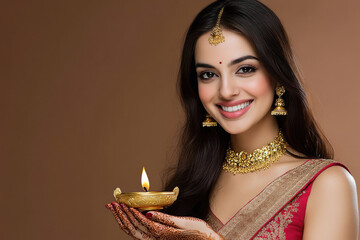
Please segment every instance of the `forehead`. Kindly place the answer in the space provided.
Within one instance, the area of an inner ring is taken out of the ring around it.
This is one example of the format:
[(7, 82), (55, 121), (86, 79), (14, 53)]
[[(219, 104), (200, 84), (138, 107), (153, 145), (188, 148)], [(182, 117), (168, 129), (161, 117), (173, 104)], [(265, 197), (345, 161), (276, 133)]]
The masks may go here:
[(215, 46), (210, 44), (208, 40), (211, 32), (203, 34), (197, 41), (195, 48), (195, 63), (208, 63), (220, 61), (229, 62), (242, 56), (251, 55), (257, 57), (255, 50), (247, 39), (241, 35), (235, 32), (226, 29), (222, 29), (225, 38), (225, 42), (219, 44)]

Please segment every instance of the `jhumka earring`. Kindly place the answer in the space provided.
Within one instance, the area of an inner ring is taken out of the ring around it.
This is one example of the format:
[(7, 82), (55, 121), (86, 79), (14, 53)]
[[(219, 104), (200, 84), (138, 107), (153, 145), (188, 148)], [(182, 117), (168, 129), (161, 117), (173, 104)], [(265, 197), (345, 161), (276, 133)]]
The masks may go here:
[(271, 113), (271, 115), (283, 115), (281, 116), (287, 115), (287, 111), (284, 107), (285, 105), (285, 101), (280, 97), (285, 93), (285, 89), (284, 86), (281, 86), (276, 88), (276, 93), (278, 97), (275, 102), (275, 107)]
[(222, 14), (224, 10), (224, 7), (222, 7), (219, 13), (218, 18), (216, 24), (212, 30), (212, 31), (208, 40), (210, 44), (216, 46), (216, 45), (225, 41), (225, 37), (223, 36), (222, 31), (220, 27), (220, 22)]
[(212, 115), (206, 114), (205, 119), (202, 123), (202, 127), (213, 127), (217, 126), (217, 122), (210, 116)]

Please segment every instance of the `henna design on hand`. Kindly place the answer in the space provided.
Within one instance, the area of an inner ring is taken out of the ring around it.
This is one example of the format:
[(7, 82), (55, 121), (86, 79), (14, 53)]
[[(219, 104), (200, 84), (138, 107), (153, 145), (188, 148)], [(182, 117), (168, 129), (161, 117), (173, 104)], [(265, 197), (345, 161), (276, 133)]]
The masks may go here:
[(130, 233), (125, 227), (118, 215), (112, 204), (113, 203), (109, 203), (104, 206), (111, 211), (117, 222), (121, 230), (122, 229), (126, 234), (130, 235)]
[(130, 208), (130, 211), (132, 211), (134, 215), (137, 219), (140, 222), (151, 232), (154, 237), (161, 239), (165, 239), (167, 238), (163, 238), (164, 232), (178, 232), (174, 230), (181, 230), (179, 229), (175, 229), (169, 226), (161, 224), (157, 222), (151, 220), (147, 218), (142, 214), (140, 212), (133, 208)]
[(114, 203), (108, 204), (105, 206), (110, 210), (111, 210), (121, 229), (126, 233), (136, 239), (151, 240), (155, 240), (155, 238), (142, 231), (142, 230), (134, 226), (134, 224), (131, 219), (125, 212), (128, 211), (134, 220), (135, 219), (128, 209), (126, 210), (124, 209), (128, 207), (125, 207), (120, 205), (116, 202), (112, 202)]
[(132, 211), (131, 211), (128, 209), (130, 208), (123, 204), (120, 204), (120, 205), (122, 209), (126, 214), (129, 219), (135, 228), (139, 229), (140, 230), (145, 233), (147, 234), (145, 235), (151, 235), (151, 234), (148, 229), (137, 220), (134, 215)]
[(114, 202), (105, 206), (113, 213), (113, 214), (121, 229), (136, 239), (155, 240), (155, 239), (164, 240), (225, 240), (218, 234), (203, 220), (191, 217), (177, 217), (154, 211), (148, 212), (147, 217), (146, 217), (136, 209)]
[(134, 209), (130, 208), (136, 218), (143, 224), (159, 239), (170, 240), (174, 239), (195, 240), (223, 240), (223, 238), (214, 231), (211, 228), (207, 223), (200, 219), (187, 217), (176, 217), (165, 214), (158, 212), (149, 212), (147, 215), (151, 220), (147, 218), (138, 212)]

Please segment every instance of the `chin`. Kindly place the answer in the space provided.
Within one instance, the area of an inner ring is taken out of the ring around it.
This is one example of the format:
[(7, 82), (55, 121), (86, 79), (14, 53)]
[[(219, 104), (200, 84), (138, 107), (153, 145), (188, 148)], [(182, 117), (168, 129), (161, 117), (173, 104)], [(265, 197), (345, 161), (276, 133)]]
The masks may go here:
[(221, 127), (228, 133), (232, 135), (240, 134), (245, 132), (250, 129), (250, 126), (244, 124), (234, 123), (236, 122), (229, 124), (221, 124), (220, 122)]

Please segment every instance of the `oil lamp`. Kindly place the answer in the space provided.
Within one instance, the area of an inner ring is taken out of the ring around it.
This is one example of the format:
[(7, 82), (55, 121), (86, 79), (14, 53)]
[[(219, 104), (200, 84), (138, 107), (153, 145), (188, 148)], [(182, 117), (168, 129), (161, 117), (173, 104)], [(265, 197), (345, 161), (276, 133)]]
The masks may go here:
[(126, 205), (131, 207), (136, 208), (141, 211), (158, 210), (171, 205), (175, 202), (179, 193), (179, 188), (175, 187), (172, 192), (163, 192), (149, 191), (150, 185), (144, 166), (143, 169), (141, 179), (142, 187), (145, 192), (138, 192), (122, 193), (119, 187), (115, 189), (113, 194), (117, 202), (122, 203)]

